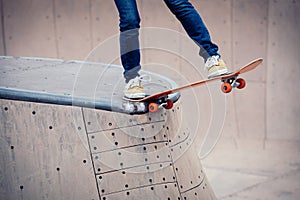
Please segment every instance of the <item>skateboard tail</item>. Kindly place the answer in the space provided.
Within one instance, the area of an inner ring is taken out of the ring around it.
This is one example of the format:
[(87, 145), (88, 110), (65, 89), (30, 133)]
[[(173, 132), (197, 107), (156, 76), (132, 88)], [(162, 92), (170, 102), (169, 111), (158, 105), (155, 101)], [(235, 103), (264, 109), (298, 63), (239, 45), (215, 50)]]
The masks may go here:
[(245, 73), (254, 69), (258, 66), (263, 62), (263, 59), (261, 58), (258, 59), (251, 62), (247, 65), (239, 70), (239, 74), (241, 74)]

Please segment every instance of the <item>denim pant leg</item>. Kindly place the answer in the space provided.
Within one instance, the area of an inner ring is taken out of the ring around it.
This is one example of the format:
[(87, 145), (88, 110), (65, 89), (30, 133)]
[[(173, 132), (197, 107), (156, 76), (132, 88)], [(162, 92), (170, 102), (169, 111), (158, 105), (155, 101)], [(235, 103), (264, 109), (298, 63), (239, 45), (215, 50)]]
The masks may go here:
[(200, 48), (200, 52), (199, 53), (205, 60), (210, 56), (215, 55), (219, 55), (218, 52), (218, 46), (212, 42), (208, 31), (198, 12), (195, 9), (191, 3), (187, 0), (164, 0), (166, 4), (171, 11), (181, 23), (187, 33), (191, 39), (193, 39)]
[(139, 41), (139, 37), (140, 19), (137, 7), (136, 0), (114, 0), (119, 13), (120, 23), (119, 22), (120, 32), (120, 46), (121, 60), (124, 70), (124, 76), (127, 82), (131, 79), (137, 76), (140, 69), (141, 69), (140, 64), (140, 56)]

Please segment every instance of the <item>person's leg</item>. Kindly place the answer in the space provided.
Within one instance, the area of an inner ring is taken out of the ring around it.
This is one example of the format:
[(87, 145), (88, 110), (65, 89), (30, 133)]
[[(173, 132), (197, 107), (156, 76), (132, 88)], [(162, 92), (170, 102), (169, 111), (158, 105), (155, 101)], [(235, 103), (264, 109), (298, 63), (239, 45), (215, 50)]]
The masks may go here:
[(141, 69), (140, 62), (139, 36), (140, 19), (137, 7), (136, 0), (114, 0), (119, 13), (120, 23), (119, 22), (120, 32), (120, 46), (121, 60), (124, 70), (124, 76), (126, 84), (124, 92), (124, 96), (128, 98), (144, 98), (145, 94), (142, 84), (141, 86), (142, 79), (139, 75), (139, 70)]
[(209, 78), (227, 73), (227, 68), (223, 60), (220, 59), (221, 56), (218, 52), (218, 46), (212, 42), (207, 28), (201, 18), (199, 14), (188, 0), (164, 0), (166, 4), (171, 11), (181, 23), (187, 33), (190, 37), (200, 48), (199, 54), (204, 58), (205, 64), (208, 71), (208, 76)]
[(205, 60), (209, 57), (215, 55), (219, 55), (218, 52), (218, 46), (212, 42), (208, 31), (198, 12), (195, 9), (191, 3), (187, 0), (164, 0), (166, 4), (171, 11), (181, 23), (187, 33), (196, 43), (200, 48), (200, 56), (202, 56)]
[(136, 0), (114, 0), (119, 13), (120, 23), (119, 22), (120, 32), (120, 46), (121, 60), (124, 70), (124, 76), (127, 83), (131, 79), (135, 78), (137, 76), (140, 69), (140, 58), (139, 41), (139, 37), (140, 19), (137, 7)]

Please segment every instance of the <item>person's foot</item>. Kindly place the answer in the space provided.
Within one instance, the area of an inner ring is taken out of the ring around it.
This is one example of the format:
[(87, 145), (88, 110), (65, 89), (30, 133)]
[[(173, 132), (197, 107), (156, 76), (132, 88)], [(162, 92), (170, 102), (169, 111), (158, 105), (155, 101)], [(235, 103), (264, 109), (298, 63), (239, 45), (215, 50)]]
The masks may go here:
[(218, 76), (220, 76), (224, 74), (228, 73), (228, 70), (225, 63), (221, 58), (220, 60), (220, 56), (217, 55), (209, 57), (205, 63), (205, 66), (208, 71), (208, 78), (212, 78)]
[(145, 94), (144, 89), (142, 85), (142, 83), (144, 80), (144, 76), (138, 76), (130, 80), (129, 81), (125, 87), (124, 93), (124, 97), (131, 99), (140, 99), (145, 97)]

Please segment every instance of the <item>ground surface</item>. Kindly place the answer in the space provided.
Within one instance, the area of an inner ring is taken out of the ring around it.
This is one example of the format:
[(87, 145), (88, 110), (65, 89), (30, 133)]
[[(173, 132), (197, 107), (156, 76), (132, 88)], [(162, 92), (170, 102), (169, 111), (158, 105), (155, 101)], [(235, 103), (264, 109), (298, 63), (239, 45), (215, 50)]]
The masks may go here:
[(226, 200), (232, 199), (235, 200), (253, 199), (260, 200), (298, 200), (300, 196), (300, 146), (299, 142), (283, 141), (269, 141), (264, 144), (258, 140), (246, 140), (246, 139), (234, 141), (227, 138), (222, 138), (212, 153), (202, 161), (208, 177), (213, 188), (218, 198)]

